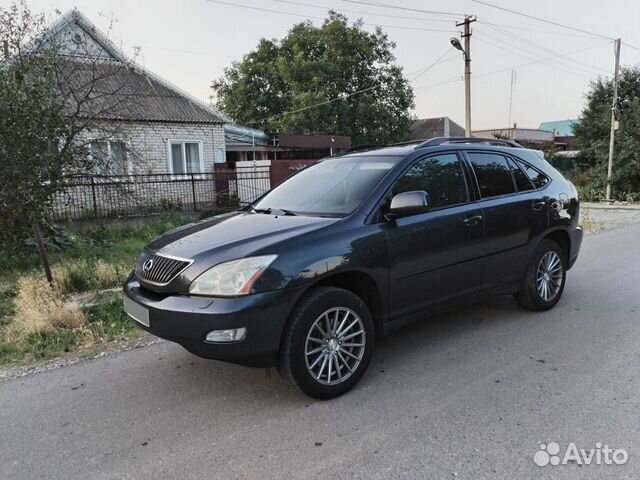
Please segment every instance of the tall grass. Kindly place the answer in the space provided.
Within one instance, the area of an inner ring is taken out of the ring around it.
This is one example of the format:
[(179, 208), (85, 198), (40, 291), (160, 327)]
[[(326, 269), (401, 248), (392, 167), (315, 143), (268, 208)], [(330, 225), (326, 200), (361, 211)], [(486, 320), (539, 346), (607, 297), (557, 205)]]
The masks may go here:
[[(96, 292), (122, 285), (133, 268), (136, 260), (145, 245), (156, 236), (191, 221), (190, 217), (172, 213), (155, 218), (143, 227), (116, 228), (98, 227), (82, 233), (73, 233), (56, 230), (56, 237), (64, 236), (65, 241), (57, 243), (48, 238), (49, 251), (55, 285), (52, 289), (40, 271), (40, 260), (34, 247), (4, 251), (0, 258), (0, 364), (15, 362), (25, 359), (41, 359), (54, 357), (64, 352), (97, 342), (107, 341), (131, 333), (135, 328), (123, 312), (120, 294), (103, 295)], [(90, 308), (81, 305), (76, 295), (92, 291)]]
[(73, 330), (82, 328), (85, 324), (85, 316), (77, 305), (65, 305), (61, 290), (58, 286), (51, 287), (45, 279), (40, 277), (24, 277), (18, 281), (18, 295), (16, 301), (16, 309), (13, 321), (7, 326), (7, 338), (15, 340), (23, 339), (29, 335), (50, 332), (58, 328)]

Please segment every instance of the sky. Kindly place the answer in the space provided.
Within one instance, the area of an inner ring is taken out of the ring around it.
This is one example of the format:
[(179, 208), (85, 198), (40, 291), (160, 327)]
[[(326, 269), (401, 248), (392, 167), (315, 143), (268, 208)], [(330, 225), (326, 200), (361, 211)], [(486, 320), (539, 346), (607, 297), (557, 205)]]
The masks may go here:
[[(195, 96), (207, 100), (211, 94), (210, 84), (233, 62), (255, 48), (260, 38), (283, 38), (293, 24), (309, 19), (319, 25), (329, 8), (344, 13), (351, 21), (361, 17), (369, 30), (380, 24), (396, 44), (396, 60), (412, 83), (416, 97), (414, 115), (421, 118), (447, 116), (464, 126), (463, 54), (450, 48), (449, 39), (460, 34), (461, 28), (455, 25), (467, 14), (477, 15), (478, 21), (472, 24), (471, 50), (472, 66), (472, 129), (504, 128), (516, 122), (520, 128), (537, 128), (542, 121), (560, 120), (579, 117), (590, 81), (600, 76), (611, 76), (614, 68), (614, 43), (606, 37), (623, 39), (621, 64), (640, 64), (640, 0), (485, 0), (494, 5), (571, 26), (585, 32), (570, 30), (467, 0), (124, 0), (26, 0), (32, 11), (43, 12), (54, 20), (56, 10), (64, 12), (76, 6), (130, 56), (140, 46), (138, 62)], [(409, 9), (448, 12), (444, 14), (417, 12)], [(384, 4), (395, 8), (366, 5), (360, 2)], [(12, 1), (0, 0), (0, 5), (7, 8)], [(424, 71), (441, 57), (441, 61)]]

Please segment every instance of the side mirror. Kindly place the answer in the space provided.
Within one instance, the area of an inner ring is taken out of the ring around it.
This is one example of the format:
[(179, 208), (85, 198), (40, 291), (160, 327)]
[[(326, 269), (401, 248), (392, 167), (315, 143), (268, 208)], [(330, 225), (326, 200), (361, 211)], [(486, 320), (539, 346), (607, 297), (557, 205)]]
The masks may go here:
[(403, 217), (427, 212), (429, 209), (430, 199), (428, 193), (424, 191), (410, 191), (395, 195), (392, 199), (389, 211), (387, 215), (390, 217)]

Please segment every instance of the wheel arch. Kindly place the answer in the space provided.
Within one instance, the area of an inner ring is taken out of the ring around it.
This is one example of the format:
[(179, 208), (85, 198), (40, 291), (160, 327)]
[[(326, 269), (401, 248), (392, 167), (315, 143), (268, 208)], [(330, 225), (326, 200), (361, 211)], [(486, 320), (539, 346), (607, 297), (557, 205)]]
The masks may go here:
[(384, 313), (384, 302), (379, 287), (374, 279), (369, 273), (359, 270), (342, 270), (325, 275), (311, 283), (307, 287), (300, 296), (298, 302), (311, 290), (320, 286), (340, 288), (349, 291), (359, 297), (367, 306), (373, 319), (376, 336), (381, 335), (383, 331)]
[(547, 233), (540, 241), (547, 239), (553, 241), (558, 244), (561, 248), (565, 257), (564, 259), (567, 265), (570, 259), (571, 251), (571, 240), (569, 234), (566, 230), (562, 229), (557, 229)]

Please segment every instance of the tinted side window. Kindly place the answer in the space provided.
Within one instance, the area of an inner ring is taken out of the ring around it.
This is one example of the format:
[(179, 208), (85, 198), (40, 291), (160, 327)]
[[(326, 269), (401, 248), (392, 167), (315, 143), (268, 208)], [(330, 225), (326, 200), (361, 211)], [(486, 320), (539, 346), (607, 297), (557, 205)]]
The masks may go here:
[(409, 191), (425, 191), (430, 195), (431, 206), (435, 208), (462, 203), (468, 201), (467, 189), (461, 165), (456, 154), (444, 154), (423, 159), (416, 163), (404, 176), (399, 179), (393, 188), (393, 195)]
[(528, 177), (518, 166), (513, 160), (509, 159), (509, 163), (515, 183), (519, 192), (530, 191), (534, 189), (532, 184)]
[(470, 153), (468, 154), (476, 176), (480, 190), (481, 198), (488, 198), (513, 193), (516, 191), (511, 172), (511, 168), (506, 157), (497, 154), (477, 153)]
[(536, 188), (540, 188), (546, 185), (549, 181), (548, 177), (536, 169), (527, 164), (523, 162), (518, 161), (518, 163), (524, 172), (528, 177)]

